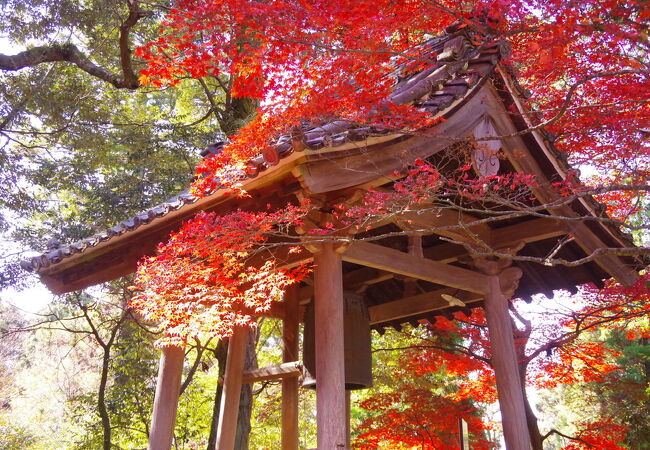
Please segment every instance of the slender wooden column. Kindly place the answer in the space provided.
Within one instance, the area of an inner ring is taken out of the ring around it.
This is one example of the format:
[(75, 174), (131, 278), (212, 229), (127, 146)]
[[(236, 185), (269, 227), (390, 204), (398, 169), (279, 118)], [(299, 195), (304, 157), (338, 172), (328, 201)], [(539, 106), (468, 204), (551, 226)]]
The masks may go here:
[[(299, 426), (298, 405), (299, 381), (298, 377), (291, 377), (282, 379), (282, 417), (281, 440), (282, 450), (298, 450), (299, 446), (299, 435), (298, 430)], [(297, 286), (291, 286), (287, 291), (285, 298), (285, 314), (283, 322), (283, 362), (287, 362), (298, 361), (299, 343), (298, 335), (299, 333), (299, 298)]]
[(336, 252), (333, 244), (325, 242), (314, 256), (315, 316), (315, 342), (317, 409), (317, 441), (319, 450), (333, 450), (347, 447), (346, 395), (345, 391), (343, 317), (344, 313), (344, 305), (342, 281), (342, 260), (340, 254)]
[(174, 434), (174, 428), (178, 403), (184, 358), (184, 349), (179, 347), (165, 347), (162, 351), (159, 368), (153, 411), (151, 430), (149, 438), (149, 450), (168, 450), (171, 448)]
[(248, 328), (244, 327), (237, 327), (230, 339), (227, 358), (223, 392), (221, 402), (218, 432), (217, 433), (217, 444), (216, 448), (219, 450), (231, 450), (234, 448), (237, 429), (237, 420), (238, 416), (244, 365), (248, 332)]
[[(492, 363), (495, 373), (505, 441), (507, 450), (531, 450), (530, 438), (527, 424), (523, 393), (519, 375), (518, 363), (512, 330), (511, 320), (508, 310), (508, 296), (502, 292), (502, 283), (498, 275), (489, 275), (489, 286), (484, 302), (489, 333), (490, 347)], [(510, 272), (510, 276), (522, 276), (519, 268), (510, 268), (503, 272)]]

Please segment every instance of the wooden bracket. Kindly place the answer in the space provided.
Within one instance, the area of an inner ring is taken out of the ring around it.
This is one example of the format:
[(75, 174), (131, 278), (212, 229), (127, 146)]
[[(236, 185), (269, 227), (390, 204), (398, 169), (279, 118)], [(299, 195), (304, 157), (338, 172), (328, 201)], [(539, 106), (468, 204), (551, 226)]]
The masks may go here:
[(499, 257), (493, 258), (489, 256), (481, 255), (479, 249), (478, 253), (470, 252), (470, 256), (472, 259), (475, 267), (480, 271), (487, 275), (496, 275), (502, 272), (503, 270), (512, 265), (512, 261), (511, 256), (513, 256), (525, 246), (525, 242), (520, 242), (512, 246), (496, 249), (495, 252), (501, 254), (509, 255), (511, 257)]
[(517, 267), (509, 267), (501, 271), (498, 275), (499, 279), (499, 283), (502, 294), (508, 299), (512, 298), (515, 292), (519, 285), (519, 281), (523, 275), (523, 271)]

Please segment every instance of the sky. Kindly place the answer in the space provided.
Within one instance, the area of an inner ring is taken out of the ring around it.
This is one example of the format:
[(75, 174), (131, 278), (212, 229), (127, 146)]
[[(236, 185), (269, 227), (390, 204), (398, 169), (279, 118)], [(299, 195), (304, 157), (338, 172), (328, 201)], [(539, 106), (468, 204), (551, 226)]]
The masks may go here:
[[(8, 302), (27, 315), (33, 314), (45, 308), (54, 298), (44, 285), (39, 282), (30, 288), (20, 291), (13, 289), (7, 289), (0, 291), (0, 300)], [(15, 54), (20, 50), (10, 43), (8, 39), (0, 37), (0, 53), (5, 54)], [(11, 245), (11, 242), (7, 242), (0, 249), (4, 255), (20, 250), (19, 246)]]

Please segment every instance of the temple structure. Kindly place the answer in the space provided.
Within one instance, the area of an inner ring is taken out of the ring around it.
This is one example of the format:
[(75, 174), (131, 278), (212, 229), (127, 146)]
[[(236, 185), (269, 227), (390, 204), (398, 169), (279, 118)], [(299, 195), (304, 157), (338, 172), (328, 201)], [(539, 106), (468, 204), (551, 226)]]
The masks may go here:
[[(507, 254), (580, 260), (601, 248), (629, 247), (633, 243), (615, 228), (593, 219), (603, 216), (602, 207), (587, 196), (566, 203), (551, 184), (566, 178), (570, 169), (544, 130), (529, 131), (532, 120), (522, 106), (524, 93), (499, 62), (507, 47), (499, 44), (477, 46), (465, 28), (453, 27), (422, 45), (432, 63), (417, 72), (397, 78), (391, 102), (413, 104), (444, 120), (422, 134), (365, 127), (341, 121), (305, 128), (287, 136), (249, 163), (248, 177), (244, 184), (251, 198), (233, 198), (220, 189), (201, 199), (186, 192), (114, 227), (77, 243), (58, 247), (24, 263), (23, 267), (36, 272), (53, 293), (60, 294), (80, 289), (134, 272), (139, 258), (156, 253), (156, 245), (198, 211), (256, 210), (261, 205), (279, 205), (310, 197), (315, 208), (309, 218), (317, 225), (329, 220), (331, 205), (346, 202), (352, 206), (369, 189), (389, 189), (402, 172), (419, 157), (444, 171), (453, 171), (469, 157), (475, 177), (518, 172), (534, 175), (537, 183), (528, 206), (496, 220), (488, 209), (496, 206), (436, 207), (408, 211), (374, 223), (372, 229), (346, 237), (346, 241), (319, 242), (297, 256), (280, 251), (274, 256), (282, 267), (314, 261), (313, 277), (291, 291), (269, 314), (284, 320), (285, 364), (243, 373), (246, 329), (236, 330), (229, 347), (217, 448), (225, 450), (233, 447), (241, 383), (265, 379), (283, 379), (282, 449), (298, 449), (298, 378), (301, 373), (298, 331), (305, 307), (311, 310), (317, 407), (318, 449), (348, 448), (348, 420), (346, 416), (346, 371), (344, 327), (348, 297), (362, 306), (359, 317), (367, 315), (367, 326), (377, 331), (407, 323), (417, 325), (461, 309), (469, 314), (475, 306), (485, 307), (507, 449), (528, 450), (530, 445), (508, 307), (508, 299), (565, 289), (575, 292), (576, 286), (586, 283), (602, 284), (602, 280), (612, 277), (627, 285), (636, 281), (639, 263), (631, 258), (603, 254), (578, 266), (558, 267), (508, 258)], [(183, 350), (163, 349), (155, 402), (150, 449), (170, 449), (183, 360)], [(475, 139), (484, 139), (485, 145), (462, 146)], [(208, 152), (220, 151), (215, 145)]]

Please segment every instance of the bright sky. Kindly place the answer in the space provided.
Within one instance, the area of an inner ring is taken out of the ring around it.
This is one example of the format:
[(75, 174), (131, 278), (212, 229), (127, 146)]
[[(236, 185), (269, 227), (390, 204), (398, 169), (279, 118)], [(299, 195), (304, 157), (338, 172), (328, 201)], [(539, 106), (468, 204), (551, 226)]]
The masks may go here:
[[(34, 287), (21, 291), (17, 291), (14, 289), (7, 289), (0, 291), (0, 301), (7, 302), (13, 305), (26, 314), (32, 314), (40, 311), (52, 301), (53, 297), (46, 287), (39, 282)], [(21, 50), (15, 46), (6, 38), (0, 36), (0, 53), (7, 54), (15, 54)], [(10, 254), (20, 249), (10, 244), (0, 247), (0, 251), (4, 254)]]
[(43, 310), (54, 298), (44, 285), (39, 283), (35, 286), (22, 291), (17, 291), (13, 289), (6, 289), (0, 292), (0, 300), (9, 303), (27, 315), (33, 314)]

